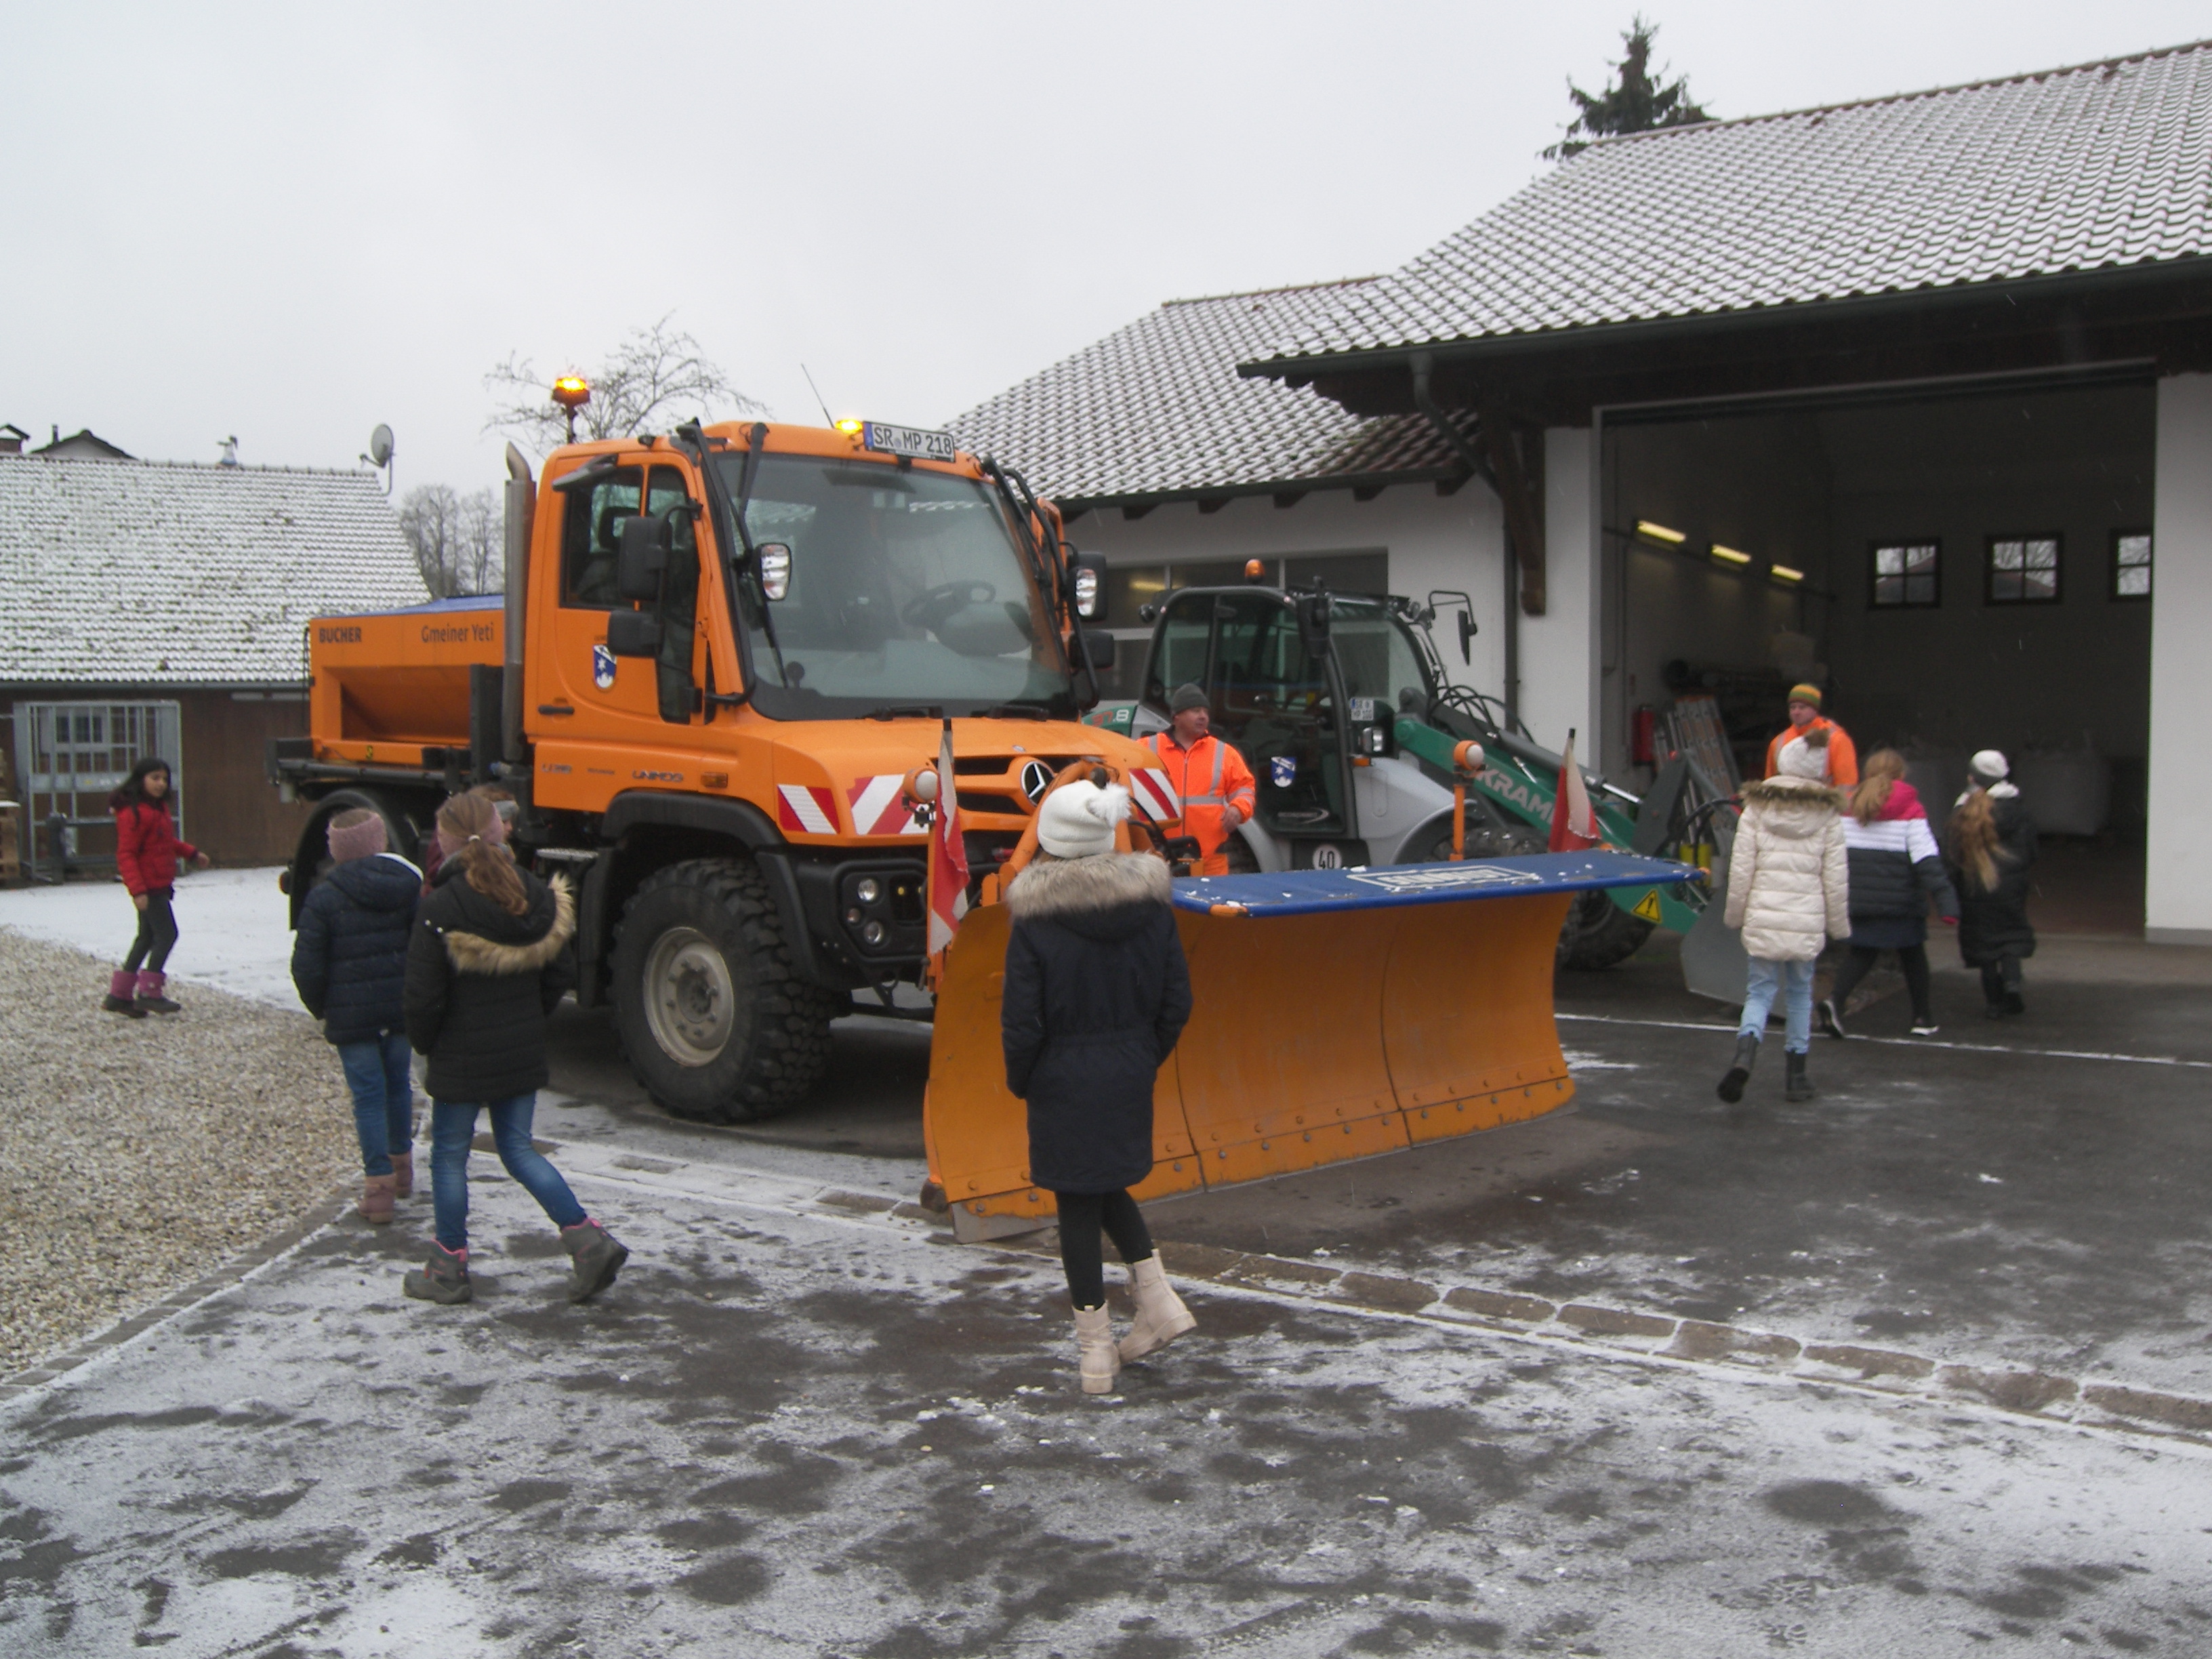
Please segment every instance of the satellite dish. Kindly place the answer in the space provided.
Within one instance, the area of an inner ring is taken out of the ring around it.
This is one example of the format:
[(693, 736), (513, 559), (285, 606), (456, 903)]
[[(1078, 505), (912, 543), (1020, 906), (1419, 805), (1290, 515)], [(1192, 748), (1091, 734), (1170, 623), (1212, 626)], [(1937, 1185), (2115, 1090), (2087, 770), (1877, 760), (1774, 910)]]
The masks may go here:
[(380, 423), (374, 430), (369, 440), (368, 458), (376, 467), (382, 468), (389, 464), (394, 451), (394, 441), (392, 428), (386, 424)]

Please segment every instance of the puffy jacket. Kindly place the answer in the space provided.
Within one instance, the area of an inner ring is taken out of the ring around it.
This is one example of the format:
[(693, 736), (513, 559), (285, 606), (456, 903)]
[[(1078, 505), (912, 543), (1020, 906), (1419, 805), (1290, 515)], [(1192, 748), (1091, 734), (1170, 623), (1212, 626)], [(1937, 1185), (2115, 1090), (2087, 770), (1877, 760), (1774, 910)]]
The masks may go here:
[(325, 1024), (325, 1036), (334, 1045), (367, 1042), (404, 1026), (403, 988), (415, 909), (422, 896), (420, 871), (399, 856), (387, 853), (338, 864), (310, 891), (302, 908), (291, 962), (292, 977), (305, 1007)]
[(173, 887), (179, 860), (197, 860), (199, 849), (179, 838), (167, 802), (147, 801), (118, 808), (115, 813), (118, 870), (128, 890), (134, 896)]
[(1848, 857), (1851, 944), (1870, 949), (1901, 949), (1925, 943), (1928, 902), (1932, 897), (1941, 915), (1956, 919), (1959, 906), (1919, 798), (1911, 784), (1896, 781), (1871, 823), (1864, 823), (1847, 811), (1842, 820)]
[[(1808, 724), (1806, 731), (1824, 731), (1828, 734), (1827, 754), (1828, 782), (1846, 788), (1859, 782), (1860, 774), (1855, 745), (1847, 732), (1838, 724), (1822, 716), (1815, 716)], [(1778, 775), (1780, 752), (1790, 740), (1801, 735), (1797, 728), (1790, 725), (1771, 738), (1766, 757), (1765, 775), (1769, 779)]]
[(405, 1025), (411, 1045), (428, 1059), (425, 1085), (433, 1099), (460, 1103), (487, 1103), (514, 1097), (544, 1087), (548, 1079), (545, 1032), (547, 1017), (577, 979), (571, 945), (576, 927), (573, 893), (563, 878), (550, 884), (527, 872), (520, 872), (528, 902), (524, 915), (514, 915), (468, 884), (463, 863), (448, 861), (418, 911), (408, 951), (403, 997)]
[(1990, 787), (1993, 820), (1998, 838), (1996, 887), (1989, 892), (1977, 890), (1965, 872), (1954, 862), (1948, 867), (1960, 895), (1960, 945), (1962, 960), (1969, 966), (1992, 966), (2006, 957), (2023, 957), (2033, 955), (2037, 939), (2027, 912), (2032, 869), (2039, 853), (2037, 830), (2014, 787), (2006, 781)]
[(1106, 1193), (1139, 1183), (1153, 1164), (1153, 1089), (1157, 1073), (1173, 1049), (1193, 1006), (1187, 965), (1169, 903), (1170, 877), (1166, 863), (1148, 854), (1108, 854), (1075, 860), (1039, 860), (1025, 868), (1006, 890), (1006, 902), (1014, 921), (1006, 951), (1001, 1035), (1008, 1089), (1027, 1102), (1030, 1181), (1055, 1193)]
[(1744, 950), (1752, 957), (1771, 961), (1808, 961), (1818, 957), (1827, 938), (1844, 939), (1850, 934), (1848, 862), (1840, 811), (1844, 793), (1818, 781), (1786, 775), (1748, 783), (1741, 793), (1745, 806), (1731, 851), (1724, 920), (1729, 927), (1741, 929)]

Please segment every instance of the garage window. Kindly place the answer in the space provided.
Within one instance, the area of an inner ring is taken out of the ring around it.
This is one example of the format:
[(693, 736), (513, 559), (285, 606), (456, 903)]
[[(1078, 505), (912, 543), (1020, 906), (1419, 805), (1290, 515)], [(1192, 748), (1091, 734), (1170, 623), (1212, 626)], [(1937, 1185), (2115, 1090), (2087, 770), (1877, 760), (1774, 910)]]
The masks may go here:
[(2147, 531), (2119, 531), (2113, 532), (2111, 595), (2114, 599), (2148, 599), (2152, 590), (2152, 535)]
[(2056, 535), (2027, 535), (2023, 536), (1993, 536), (1988, 538), (1985, 567), (1985, 597), (1990, 604), (2055, 603), (2060, 597), (2060, 538)]
[(1871, 549), (1872, 575), (1871, 602), (1874, 608), (1933, 608), (1940, 605), (1940, 542), (1932, 539), (1879, 543)]

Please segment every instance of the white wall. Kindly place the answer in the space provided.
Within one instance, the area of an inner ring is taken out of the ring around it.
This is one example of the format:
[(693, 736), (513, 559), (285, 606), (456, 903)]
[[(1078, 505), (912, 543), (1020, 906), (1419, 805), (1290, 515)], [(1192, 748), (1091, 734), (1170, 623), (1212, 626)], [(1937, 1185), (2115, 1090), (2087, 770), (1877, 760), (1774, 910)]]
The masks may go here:
[(2212, 709), (2212, 652), (2206, 649), (2207, 623), (2212, 623), (2212, 375), (2191, 374), (2163, 379), (2158, 386), (2153, 595), (2146, 936), (2155, 943), (2212, 944), (2212, 862), (2207, 859), (2207, 826), (2212, 824), (2212, 766), (2204, 738), (2207, 709)]
[(1577, 758), (1595, 770), (1602, 759), (1601, 737), (1595, 728), (1601, 664), (1599, 651), (1599, 556), (1593, 432), (1588, 428), (1552, 428), (1545, 434), (1546, 615), (1520, 617), (1520, 717), (1538, 742), (1552, 749), (1565, 745), (1570, 728), (1578, 732)]
[[(1449, 496), (1439, 496), (1430, 484), (1392, 486), (1370, 501), (1356, 501), (1348, 489), (1308, 493), (1289, 508), (1277, 507), (1270, 496), (1237, 497), (1211, 514), (1189, 503), (1164, 504), (1132, 522), (1117, 509), (1088, 512), (1068, 526), (1067, 537), (1081, 552), (1103, 554), (1111, 565), (1374, 551), (1388, 553), (1390, 591), (1417, 599), (1438, 588), (1466, 591), (1474, 600), (1479, 630), (1469, 665), (1460, 661), (1456, 630), (1445, 617), (1437, 629), (1437, 647), (1454, 680), (1495, 696), (1503, 678), (1501, 514), (1487, 486), (1472, 481)], [(1115, 615), (1109, 622), (1116, 632), (1139, 626), (1137, 617)], [(1121, 648), (1142, 653), (1142, 646), (1129, 641)]]

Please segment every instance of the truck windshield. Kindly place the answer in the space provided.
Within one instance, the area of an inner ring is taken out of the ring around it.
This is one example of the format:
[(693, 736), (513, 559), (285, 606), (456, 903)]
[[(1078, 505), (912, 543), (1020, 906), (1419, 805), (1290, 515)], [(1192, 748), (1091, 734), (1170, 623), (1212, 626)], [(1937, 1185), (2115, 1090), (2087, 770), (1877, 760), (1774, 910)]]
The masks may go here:
[[(995, 705), (1020, 702), (1072, 718), (1077, 708), (1057, 629), (1028, 577), (999, 500), (984, 482), (929, 471), (788, 455), (761, 457), (745, 519), (753, 544), (783, 543), (792, 550), (787, 593), (743, 618), (750, 636), (754, 706), (773, 719), (823, 718), (941, 708), (947, 715), (973, 714)], [(741, 492), (744, 456), (718, 456), (732, 502)]]

